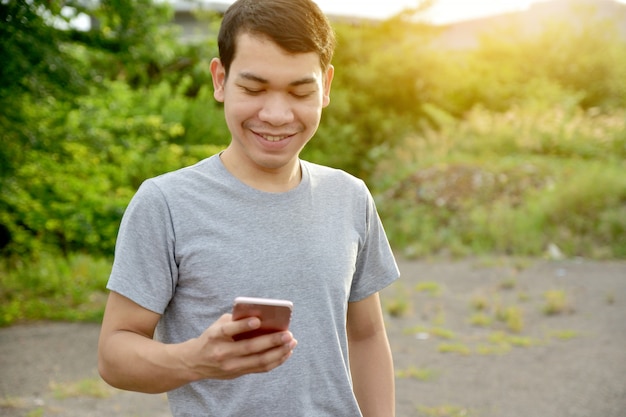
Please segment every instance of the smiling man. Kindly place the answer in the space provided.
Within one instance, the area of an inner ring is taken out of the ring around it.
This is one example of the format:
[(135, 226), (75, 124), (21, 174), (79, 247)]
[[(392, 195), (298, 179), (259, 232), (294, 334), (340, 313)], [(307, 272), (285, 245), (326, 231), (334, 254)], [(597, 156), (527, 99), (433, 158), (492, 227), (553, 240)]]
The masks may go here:
[(227, 124), (232, 135), (231, 145), (221, 155), (222, 162), (231, 173), (248, 185), (267, 191), (286, 191), (300, 183), (301, 176), (298, 155), (316, 131), (320, 121), (322, 109), (330, 103), (329, 93), (334, 71), (332, 65), (322, 69), (319, 55), (314, 52), (293, 53), (284, 50), (266, 35), (243, 33), (236, 38), (236, 58), (230, 65), (228, 76), (224, 64), (218, 59), (214, 59), (211, 64), (216, 100), (224, 103)]
[[(173, 416), (236, 416), (389, 417), (394, 415), (393, 365), (377, 292), (398, 278), (398, 270), (372, 198), (364, 183), (344, 172), (301, 160), (299, 154), (318, 129), (323, 108), (329, 105), (334, 68), (330, 65), (335, 43), (332, 28), (317, 6), (311, 0), (238, 0), (226, 11), (218, 39), (220, 57), (211, 62), (215, 99), (224, 103), (225, 116), (231, 135), (230, 145), (222, 152), (192, 166), (145, 181), (128, 206), (120, 228), (99, 345), (99, 369), (103, 378), (117, 388), (152, 393), (167, 392)], [(238, 296), (290, 299), (295, 308), (289, 330), (241, 340), (236, 336), (261, 326), (258, 318), (234, 320), (230, 313), (233, 299)]]

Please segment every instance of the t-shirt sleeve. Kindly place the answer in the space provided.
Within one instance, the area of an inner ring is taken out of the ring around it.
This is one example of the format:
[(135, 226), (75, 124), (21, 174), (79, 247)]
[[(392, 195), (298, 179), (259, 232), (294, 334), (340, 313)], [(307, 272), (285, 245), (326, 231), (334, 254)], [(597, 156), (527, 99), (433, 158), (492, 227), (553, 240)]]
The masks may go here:
[(366, 200), (365, 239), (358, 253), (357, 262), (349, 299), (350, 302), (360, 301), (381, 290), (399, 278), (400, 273), (383, 226), (378, 214), (373, 198), (366, 188)]
[(143, 307), (159, 314), (163, 313), (174, 293), (178, 271), (174, 253), (175, 235), (167, 201), (153, 180), (147, 180), (141, 186), (129, 204), (122, 219), (115, 248), (115, 257), (107, 288), (130, 299)]

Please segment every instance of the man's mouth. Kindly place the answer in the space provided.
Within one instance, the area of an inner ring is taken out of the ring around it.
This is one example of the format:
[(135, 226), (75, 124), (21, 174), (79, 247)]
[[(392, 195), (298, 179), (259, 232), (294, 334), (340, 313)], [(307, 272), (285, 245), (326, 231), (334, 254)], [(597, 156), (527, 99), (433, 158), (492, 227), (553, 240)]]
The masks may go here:
[(281, 136), (270, 135), (260, 134), (260, 136), (264, 138), (266, 140), (272, 142), (277, 142), (287, 138), (291, 136), (289, 135), (279, 135)]

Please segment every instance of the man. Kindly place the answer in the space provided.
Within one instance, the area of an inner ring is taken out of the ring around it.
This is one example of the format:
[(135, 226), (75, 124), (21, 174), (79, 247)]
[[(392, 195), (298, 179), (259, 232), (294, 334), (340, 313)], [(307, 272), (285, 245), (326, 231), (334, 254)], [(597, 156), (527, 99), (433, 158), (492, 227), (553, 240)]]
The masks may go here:
[[(226, 150), (195, 165), (145, 181), (129, 205), (120, 228), (99, 345), (99, 370), (105, 381), (118, 388), (151, 393), (167, 392), (174, 416), (240, 416), (389, 417), (394, 415), (393, 365), (377, 292), (398, 278), (398, 270), (371, 197), (363, 182), (341, 171), (299, 160), (299, 153), (317, 130), (323, 108), (328, 105), (334, 69), (330, 63), (335, 45), (330, 23), (311, 0), (239, 0), (226, 11), (218, 39), (220, 58), (211, 62), (215, 99), (224, 103), (225, 116), (232, 138)], [(260, 326), (258, 318), (234, 321), (229, 313), (236, 295), (288, 299), (295, 304), (290, 330), (236, 342), (232, 337)]]

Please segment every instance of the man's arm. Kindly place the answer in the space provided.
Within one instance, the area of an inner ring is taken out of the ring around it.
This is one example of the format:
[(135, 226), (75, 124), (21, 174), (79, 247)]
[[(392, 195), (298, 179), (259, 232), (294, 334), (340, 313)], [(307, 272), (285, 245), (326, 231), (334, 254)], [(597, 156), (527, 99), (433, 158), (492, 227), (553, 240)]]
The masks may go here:
[(127, 390), (151, 393), (165, 392), (197, 380), (209, 378), (218, 379), (231, 379), (249, 373), (266, 372), (284, 363), (290, 356), (296, 342), (288, 331), (235, 342), (231, 336), (260, 327), (260, 321), (256, 318), (233, 321), (230, 314), (223, 315), (197, 338), (178, 344), (166, 344), (153, 340), (154, 331), (161, 316), (146, 309), (116, 292), (111, 292), (107, 302), (98, 347), (98, 368), (102, 378), (112, 386)]
[(366, 298), (367, 299), (349, 304), (347, 318), (347, 331), (349, 346), (350, 365), (355, 395), (364, 417), (395, 417), (395, 394), (393, 361), (385, 329), (378, 293)]

